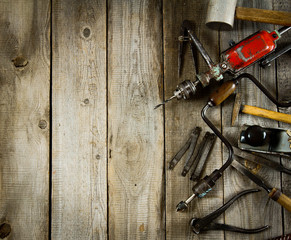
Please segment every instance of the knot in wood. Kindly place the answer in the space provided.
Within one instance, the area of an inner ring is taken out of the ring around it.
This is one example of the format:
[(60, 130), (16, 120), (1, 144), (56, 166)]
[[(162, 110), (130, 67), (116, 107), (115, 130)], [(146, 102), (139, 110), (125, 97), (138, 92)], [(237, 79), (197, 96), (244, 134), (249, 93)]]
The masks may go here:
[(11, 232), (11, 228), (10, 224), (4, 223), (3, 222), (0, 226), (0, 238), (3, 239), (7, 237), (10, 233)]
[(17, 56), (19, 57), (14, 58), (12, 61), (15, 67), (18, 68), (25, 68), (23, 67), (27, 66), (28, 62), (28, 60), (22, 56)]

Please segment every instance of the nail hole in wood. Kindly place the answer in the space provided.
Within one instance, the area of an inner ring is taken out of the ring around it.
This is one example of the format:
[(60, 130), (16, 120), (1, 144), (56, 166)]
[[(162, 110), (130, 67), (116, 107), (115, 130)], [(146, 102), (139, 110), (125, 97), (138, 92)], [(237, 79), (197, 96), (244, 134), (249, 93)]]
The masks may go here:
[(39, 128), (44, 129), (47, 127), (47, 122), (44, 120), (40, 120), (39, 122), (39, 126), (38, 124)]
[(89, 28), (87, 27), (83, 29), (83, 35), (86, 39), (87, 38), (90, 36), (91, 32)]

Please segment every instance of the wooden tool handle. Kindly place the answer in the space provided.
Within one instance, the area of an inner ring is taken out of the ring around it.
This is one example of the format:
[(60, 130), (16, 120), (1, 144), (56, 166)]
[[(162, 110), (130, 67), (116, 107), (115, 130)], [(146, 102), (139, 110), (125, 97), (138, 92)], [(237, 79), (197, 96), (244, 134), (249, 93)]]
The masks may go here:
[(291, 115), (283, 113), (273, 111), (264, 109), (262, 108), (246, 105), (243, 105), (241, 109), (241, 112), (261, 117), (275, 120), (291, 124)]
[(267, 23), (282, 25), (287, 26), (291, 26), (291, 13), (287, 12), (269, 10), (252, 8), (238, 7), (236, 7), (236, 11), (235, 16), (236, 19), (251, 21)]
[(288, 211), (291, 212), (291, 199), (284, 194), (280, 191), (275, 188), (273, 188), (271, 192), (268, 194), (271, 199), (277, 202), (282, 206)]
[(219, 105), (221, 103), (235, 91), (236, 87), (236, 82), (232, 81), (228, 81), (226, 82), (225, 82), (214, 92), (210, 95), (210, 100), (214, 105), (215, 106)]

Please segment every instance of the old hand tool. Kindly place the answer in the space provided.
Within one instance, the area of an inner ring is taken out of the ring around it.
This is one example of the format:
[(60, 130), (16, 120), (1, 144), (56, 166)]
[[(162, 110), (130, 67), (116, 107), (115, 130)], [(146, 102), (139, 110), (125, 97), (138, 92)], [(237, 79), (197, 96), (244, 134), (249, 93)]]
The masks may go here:
[(254, 174), (247, 168), (245, 166), (238, 162), (239, 157), (235, 156), (234, 157), (235, 161), (232, 162), (232, 166), (259, 186), (266, 190), (268, 193), (269, 197), (273, 200), (277, 202), (282, 206), (288, 211), (291, 212), (291, 199), (285, 195), (280, 191), (275, 188), (272, 188), (268, 186), (264, 183), (264, 181)]
[[(195, 94), (197, 90), (197, 86), (201, 84), (204, 88), (209, 85), (211, 79), (218, 81), (222, 80), (225, 72), (235, 74), (255, 63), (275, 50), (277, 46), (276, 41), (287, 31), (291, 29), (291, 27), (284, 27), (269, 33), (268, 31), (262, 30), (248, 37), (235, 45), (231, 47), (221, 54), (221, 62), (216, 64), (212, 60), (195, 34), (189, 21), (185, 20), (182, 25), (182, 29), (184, 33), (184, 39), (189, 39), (191, 48), (192, 50), (195, 46), (209, 67), (209, 71), (196, 75), (197, 79), (195, 82), (188, 80), (183, 81), (179, 84), (171, 97), (155, 107), (155, 109), (175, 98), (180, 99), (188, 99)], [(179, 62), (181, 62), (181, 54), (179, 54)], [(184, 44), (184, 40), (179, 44)], [(183, 64), (178, 64), (180, 68)], [(179, 68), (179, 73), (181, 72)]]
[(194, 233), (198, 234), (203, 231), (212, 230), (225, 230), (235, 232), (246, 233), (250, 234), (251, 233), (257, 233), (265, 230), (269, 228), (269, 226), (266, 226), (254, 229), (245, 229), (225, 224), (215, 223), (211, 222), (225, 212), (225, 210), (229, 208), (238, 198), (247, 194), (257, 192), (261, 190), (255, 189), (249, 189), (251, 190), (246, 190), (239, 193), (232, 198), (226, 203), (218, 209), (212, 213), (202, 218), (195, 218), (191, 219), (191, 223), (190, 224)]
[(284, 235), (269, 239), (267, 240), (291, 240), (291, 233), (289, 234)]
[(291, 44), (288, 45), (281, 49), (269, 55), (260, 62), (260, 66), (263, 67), (270, 66), (272, 61), (273, 61), (290, 50), (291, 50)]
[(232, 163), (233, 150), (231, 145), (228, 141), (212, 123), (205, 115), (208, 108), (219, 105), (222, 102), (231, 94), (232, 94), (235, 89), (237, 82), (229, 81), (223, 83), (221, 87), (212, 94), (211, 93), (210, 99), (201, 111), (201, 115), (203, 119), (206, 123), (212, 130), (221, 140), (226, 146), (229, 152), (229, 155), (227, 160), (221, 168), (214, 170), (211, 174), (206, 176), (195, 184), (192, 189), (193, 193), (188, 199), (179, 203), (176, 207), (176, 211), (183, 211), (188, 208), (188, 204), (196, 197), (204, 197), (212, 188), (217, 180), (222, 176), (222, 172)]
[(190, 148), (187, 159), (186, 160), (185, 164), (183, 168), (182, 174), (181, 175), (185, 177), (188, 172), (192, 166), (195, 160), (194, 155), (194, 151), (197, 144), (197, 142), (199, 135), (201, 131), (201, 128), (197, 127), (196, 130), (198, 132), (200, 132), (194, 136), (191, 141)]
[(291, 131), (286, 129), (278, 128), (267, 128), (256, 125), (248, 126), (250, 125), (243, 125), (241, 129), (240, 135), (238, 143), (238, 148), (249, 151), (266, 153), (285, 156), (290, 158), (291, 154), (291, 143), (290, 141)]
[(237, 0), (210, 0), (208, 6), (206, 20), (206, 25), (213, 29), (223, 29), (230, 30), (233, 26), (234, 18), (241, 20), (245, 20), (250, 21), (268, 23), (275, 24), (287, 26), (291, 26), (291, 13), (287, 12), (261, 9), (241, 7), (236, 7)]
[(276, 162), (266, 158), (256, 155), (246, 151), (244, 151), (238, 148), (233, 146), (234, 154), (235, 155), (245, 159), (254, 163), (259, 164), (277, 171), (283, 172), (287, 174), (291, 175), (291, 169), (286, 168), (284, 167), (280, 164)]
[(235, 121), (236, 120), (239, 113), (240, 112), (256, 116), (270, 119), (287, 123), (291, 124), (291, 115), (289, 114), (282, 113), (265, 109), (253, 106), (247, 105), (242, 105), (241, 102), (241, 96), (240, 94), (236, 94), (236, 95), (233, 108), (231, 124), (234, 125)]
[(184, 146), (181, 148), (171, 161), (169, 165), (169, 169), (174, 169), (174, 168), (181, 159), (187, 150), (190, 148), (186, 161), (186, 163), (189, 162), (194, 152), (197, 141), (201, 131), (201, 129), (200, 127), (196, 127), (196, 128), (192, 130), (191, 135)]
[(201, 143), (197, 154), (194, 161), (194, 165), (193, 167), (194, 169), (191, 175), (190, 179), (194, 181), (199, 181), (197, 180), (201, 179), (201, 175), (205, 165), (207, 158), (208, 158), (213, 147), (215, 142), (216, 136), (215, 134), (208, 132), (207, 131)]

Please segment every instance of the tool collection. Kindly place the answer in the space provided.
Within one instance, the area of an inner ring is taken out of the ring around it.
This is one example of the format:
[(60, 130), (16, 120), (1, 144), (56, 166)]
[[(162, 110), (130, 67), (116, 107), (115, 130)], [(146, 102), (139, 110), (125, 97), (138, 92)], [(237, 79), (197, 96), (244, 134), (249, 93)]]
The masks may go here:
[(224, 78), (223, 74), (228, 73), (234, 75), (247, 68), (253, 64), (261, 60), (271, 53), (273, 53), (277, 47), (276, 43), (284, 33), (291, 29), (291, 27), (283, 27), (278, 30), (270, 32), (263, 30), (257, 32), (236, 44), (235, 44), (221, 54), (221, 62), (214, 64), (214, 63), (195, 34), (192, 26), (189, 21), (185, 20), (181, 27), (181, 32), (183, 35), (179, 37), (180, 43), (179, 47), (178, 70), (179, 76), (182, 68), (182, 59), (183, 47), (188, 40), (193, 54), (196, 47), (210, 69), (209, 71), (196, 75), (197, 80), (193, 82), (189, 80), (185, 80), (179, 84), (171, 97), (155, 107), (155, 109), (175, 98), (178, 100), (183, 99), (188, 99), (195, 95), (198, 86), (206, 87), (210, 84), (210, 80), (220, 81)]
[[(181, 175), (185, 177), (188, 172), (193, 168), (190, 179), (194, 181), (193, 194), (184, 201), (180, 202), (176, 207), (176, 211), (185, 211), (192, 200), (197, 197), (202, 198), (213, 188), (216, 182), (228, 167), (232, 166), (259, 186), (267, 191), (269, 197), (291, 213), (291, 199), (275, 188), (270, 187), (259, 177), (242, 164), (241, 160), (250, 161), (268, 168), (291, 175), (291, 170), (267, 158), (253, 154), (253, 152), (277, 154), (291, 157), (291, 129), (265, 128), (257, 125), (251, 126), (245, 125), (241, 127), (238, 142), (238, 148), (231, 145), (224, 135), (220, 132), (206, 115), (208, 110), (219, 105), (233, 93), (241, 79), (250, 79), (277, 107), (291, 107), (291, 101), (278, 101), (253, 75), (246, 73), (238, 74), (257, 62), (263, 67), (269, 66), (271, 62), (291, 49), (291, 44), (276, 52), (277, 42), (283, 34), (291, 29), (290, 25), (271, 32), (262, 30), (255, 33), (236, 44), (232, 43), (230, 47), (220, 55), (221, 61), (215, 64), (210, 57), (197, 37), (190, 22), (186, 20), (182, 23), (179, 40), (178, 73), (179, 77), (182, 72), (184, 46), (189, 41), (195, 66), (195, 50), (197, 49), (210, 69), (204, 73), (196, 74), (197, 81), (185, 80), (178, 85), (172, 96), (156, 106), (155, 109), (165, 104), (175, 98), (178, 100), (191, 98), (197, 91), (199, 85), (206, 88), (212, 80), (220, 81), (224, 79), (224, 74), (228, 72), (234, 79), (225, 82), (214, 92), (210, 96), (208, 101), (201, 111), (201, 116), (204, 121), (214, 133), (207, 132), (197, 150), (195, 151), (202, 128), (198, 127), (192, 130), (191, 135), (187, 141), (170, 162), (169, 169), (173, 170), (188, 149), (186, 161)], [(224, 224), (213, 223), (214, 219), (221, 215), (233, 202), (242, 196), (259, 190), (253, 189), (241, 192), (232, 198), (228, 202), (212, 213), (202, 218), (193, 218), (190, 224), (194, 233), (198, 234), (203, 231), (214, 230), (223, 230), (244, 233), (257, 233), (266, 230), (269, 226), (253, 229), (245, 229)], [(238, 93), (233, 109), (232, 126), (240, 112), (284, 122), (291, 124), (291, 115), (242, 104)], [(211, 153), (216, 137), (222, 141), (228, 150), (228, 157), (222, 166), (204, 177), (202, 176), (207, 160)]]
[(193, 129), (189, 138), (187, 141), (173, 158), (170, 162), (169, 167), (172, 171), (177, 164), (182, 158), (188, 150), (188, 152), (183, 169), (181, 174), (184, 178), (193, 166), (194, 170), (191, 174), (190, 180), (195, 180), (200, 177), (202, 173), (207, 159), (215, 142), (216, 137), (214, 133), (206, 132), (195, 155), (194, 152), (196, 147), (201, 130), (200, 126)]

